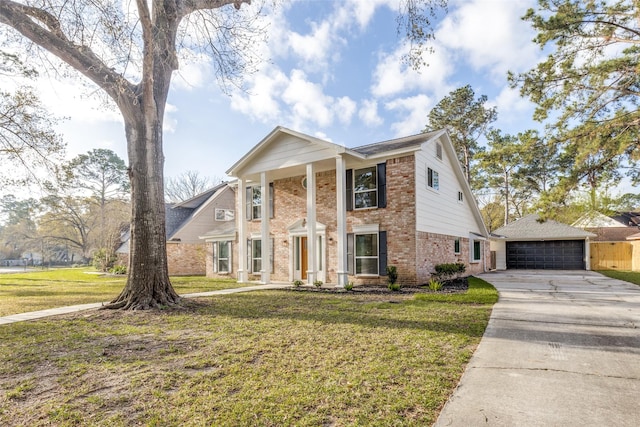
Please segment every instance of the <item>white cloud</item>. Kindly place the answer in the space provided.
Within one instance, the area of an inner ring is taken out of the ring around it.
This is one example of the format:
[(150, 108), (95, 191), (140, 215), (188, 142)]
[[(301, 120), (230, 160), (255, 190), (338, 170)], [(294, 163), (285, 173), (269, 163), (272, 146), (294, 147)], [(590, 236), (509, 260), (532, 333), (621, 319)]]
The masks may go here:
[(248, 92), (235, 91), (231, 99), (231, 108), (255, 119), (263, 122), (278, 121), (281, 115), (280, 96), (289, 83), (288, 78), (278, 67), (266, 67), (263, 71), (251, 77), (247, 83), (248, 87)]
[(381, 125), (384, 121), (378, 113), (378, 104), (376, 100), (364, 100), (360, 109), (358, 113), (358, 117), (368, 126), (374, 127)]
[(174, 133), (178, 125), (178, 121), (176, 117), (176, 113), (178, 112), (178, 108), (176, 106), (169, 103), (166, 103), (165, 107), (165, 111), (163, 123), (163, 132)]
[(443, 96), (451, 89), (447, 81), (454, 70), (453, 62), (447, 57), (446, 49), (437, 46), (434, 52), (428, 56), (428, 66), (416, 71), (403, 62), (403, 55), (408, 52), (408, 45), (404, 44), (390, 54), (382, 53), (372, 77), (373, 81), (371, 89), (372, 94), (377, 97), (388, 97), (417, 90), (434, 92), (438, 97)]
[(429, 112), (433, 106), (432, 100), (426, 95), (417, 95), (412, 97), (396, 99), (385, 104), (385, 108), (390, 111), (396, 112), (398, 116), (402, 117), (401, 121), (394, 122), (391, 126), (397, 137), (420, 133), (423, 130), (427, 122), (427, 117)]
[(518, 0), (500, 1), (473, 0), (461, 3), (445, 17), (435, 34), (438, 41), (450, 49), (460, 50), (463, 58), (467, 61), (476, 69), (489, 69), (495, 78), (503, 78), (508, 70), (518, 71), (528, 69), (536, 63), (539, 56), (539, 51), (536, 45), (531, 41), (535, 34), (528, 23), (520, 19), (529, 7), (535, 6), (534, 0)]

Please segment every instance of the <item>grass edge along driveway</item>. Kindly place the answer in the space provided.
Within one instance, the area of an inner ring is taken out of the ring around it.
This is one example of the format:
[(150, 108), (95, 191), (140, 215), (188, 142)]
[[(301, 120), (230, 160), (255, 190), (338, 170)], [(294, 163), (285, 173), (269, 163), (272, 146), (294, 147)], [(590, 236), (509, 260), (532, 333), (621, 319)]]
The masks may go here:
[(457, 384), (486, 327), (497, 293), (490, 284), (472, 277), (469, 291), (463, 294), (378, 295), (346, 293), (341, 294), (283, 291), (263, 291), (186, 300), (183, 308), (142, 312), (94, 311), (1, 326), (0, 330), (0, 425), (117, 426), (142, 425), (153, 426), (315, 426), (322, 425), (349, 426), (430, 425)]

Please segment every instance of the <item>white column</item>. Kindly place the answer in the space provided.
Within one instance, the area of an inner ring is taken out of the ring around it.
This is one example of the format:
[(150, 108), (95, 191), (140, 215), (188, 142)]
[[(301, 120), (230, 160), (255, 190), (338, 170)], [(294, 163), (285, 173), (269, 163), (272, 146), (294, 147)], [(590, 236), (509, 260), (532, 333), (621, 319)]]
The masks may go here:
[(246, 183), (243, 178), (239, 177), (238, 179), (237, 196), (238, 204), (236, 214), (236, 222), (238, 229), (238, 242), (237, 246), (238, 250), (238, 265), (237, 276), (238, 282), (244, 283), (248, 280), (246, 268), (247, 264), (246, 231), (246, 187), (245, 189)]
[(347, 258), (346, 243), (347, 239), (346, 226), (346, 182), (345, 161), (341, 155), (336, 158), (336, 191), (337, 199), (336, 210), (337, 226), (337, 265), (338, 287), (344, 287), (347, 283), (348, 279), (347, 270)]
[(262, 172), (261, 175), (261, 257), (262, 261), (261, 262), (262, 268), (260, 272), (261, 274), (261, 281), (264, 285), (270, 283), (270, 258), (271, 244), (269, 234), (269, 224), (270, 220), (269, 203), (269, 185), (266, 172)]
[(306, 220), (307, 224), (307, 253), (308, 257), (307, 280), (310, 285), (316, 280), (317, 268), (317, 264), (316, 259), (317, 255), (316, 234), (316, 185), (314, 165), (310, 163), (306, 165), (307, 191), (307, 216)]
[(591, 270), (590, 257), (590, 239), (587, 237), (585, 240), (585, 269), (587, 270)]

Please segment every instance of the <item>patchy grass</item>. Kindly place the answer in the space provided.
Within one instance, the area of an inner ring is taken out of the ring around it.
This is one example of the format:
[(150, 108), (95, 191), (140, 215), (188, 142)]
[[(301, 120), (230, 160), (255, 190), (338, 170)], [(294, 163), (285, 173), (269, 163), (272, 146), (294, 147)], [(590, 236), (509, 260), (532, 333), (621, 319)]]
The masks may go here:
[(597, 272), (611, 278), (617, 279), (629, 282), (640, 286), (640, 272), (628, 271), (606, 270), (598, 270)]
[[(71, 269), (55, 269), (22, 273), (0, 274), (0, 316), (2, 316), (63, 306), (109, 301), (116, 297), (124, 287), (126, 280), (126, 276), (100, 275), (94, 270), (78, 268)], [(178, 294), (216, 290), (241, 286), (237, 284), (235, 280), (216, 280), (198, 276), (172, 277), (171, 281)]]
[(484, 332), (497, 292), (484, 282), (474, 279), (467, 294), (430, 295), (373, 294), (265, 291), (187, 300), (184, 308), (141, 312), (93, 311), (36, 321), (0, 326), (0, 425), (126, 426), (133, 425), (162, 426), (259, 426), (430, 425), (451, 393)]

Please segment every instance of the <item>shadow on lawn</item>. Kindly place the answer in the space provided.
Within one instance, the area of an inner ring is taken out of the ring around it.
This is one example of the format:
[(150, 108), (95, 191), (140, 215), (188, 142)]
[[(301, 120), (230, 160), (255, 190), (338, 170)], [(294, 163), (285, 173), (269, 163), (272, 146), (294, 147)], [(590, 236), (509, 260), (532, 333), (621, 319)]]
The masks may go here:
[(371, 299), (366, 297), (319, 295), (302, 295), (295, 293), (272, 291), (246, 294), (228, 295), (221, 298), (184, 301), (185, 306), (192, 309), (190, 314), (203, 316), (198, 320), (204, 323), (215, 322), (215, 318), (221, 316), (243, 319), (270, 319), (293, 320), (319, 324), (351, 324), (363, 327), (426, 330), (447, 333), (462, 333), (471, 337), (482, 337), (491, 311), (491, 305), (475, 304), (471, 305), (449, 304), (445, 302), (421, 301), (410, 298), (397, 298)]

